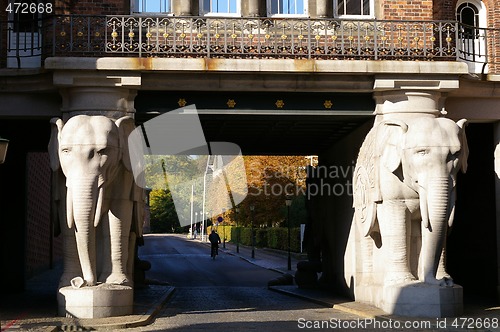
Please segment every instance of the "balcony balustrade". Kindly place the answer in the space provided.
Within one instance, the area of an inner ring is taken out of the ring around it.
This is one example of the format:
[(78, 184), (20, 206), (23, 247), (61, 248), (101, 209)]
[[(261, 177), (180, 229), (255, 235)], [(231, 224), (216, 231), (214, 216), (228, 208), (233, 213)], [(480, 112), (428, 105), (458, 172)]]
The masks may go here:
[(500, 29), (488, 29), (468, 27), (453, 21), (406, 21), (282, 18), (233, 18), (154, 16), (96, 16), (62, 15), (16, 25), (9, 21), (0, 24), (0, 42), (3, 57), (15, 59), (19, 65), (21, 58), (37, 56), (43, 58), (55, 56), (67, 57), (90, 56), (165, 57), (252, 58), (333, 59), (350, 60), (394, 60), (463, 61), (474, 64), (494, 66), (500, 64)]

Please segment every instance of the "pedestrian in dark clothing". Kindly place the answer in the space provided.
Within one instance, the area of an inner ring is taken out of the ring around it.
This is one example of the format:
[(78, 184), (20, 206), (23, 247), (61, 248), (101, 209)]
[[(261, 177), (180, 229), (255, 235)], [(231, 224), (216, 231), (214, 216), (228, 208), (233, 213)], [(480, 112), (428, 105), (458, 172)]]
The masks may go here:
[(219, 236), (216, 232), (215, 230), (212, 230), (210, 235), (209, 236), (209, 240), (211, 244), (211, 256), (214, 260), (215, 258), (215, 256), (218, 255), (218, 244), (221, 243), (221, 240)]

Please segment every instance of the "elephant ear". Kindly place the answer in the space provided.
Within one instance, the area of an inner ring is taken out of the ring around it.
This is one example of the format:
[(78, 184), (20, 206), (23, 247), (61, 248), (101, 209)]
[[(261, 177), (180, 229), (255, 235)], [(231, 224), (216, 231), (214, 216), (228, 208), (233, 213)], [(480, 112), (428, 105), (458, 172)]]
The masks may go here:
[(50, 162), (50, 166), (52, 170), (51, 182), (51, 203), (50, 216), (53, 227), (54, 236), (60, 235), (61, 229), (60, 221), (63, 220), (60, 214), (62, 208), (64, 208), (65, 203), (64, 201), (65, 193), (60, 191), (64, 190), (61, 186), (65, 187), (65, 178), (60, 167), (59, 150), (59, 145), (60, 135), (64, 124), (62, 120), (58, 118), (54, 118), (50, 120), (51, 128), (51, 136), (49, 141), (48, 148)]
[(135, 128), (135, 122), (133, 118), (129, 116), (124, 116), (117, 120), (116, 124), (119, 130), (120, 139), (121, 159), (123, 164), (128, 171), (132, 172), (132, 168), (129, 150), (128, 145), (128, 138), (130, 134)]
[(461, 165), (460, 170), (461, 168), (462, 173), (466, 173), (468, 165), (467, 161), (469, 153), (468, 145), (466, 136), (465, 132), (465, 128), (467, 124), (468, 123), (466, 119), (462, 119), (457, 122), (457, 125), (460, 129), (459, 133), (459, 137), (461, 145), (460, 161)]
[(408, 125), (404, 122), (399, 120), (392, 120), (381, 123), (378, 141), (379, 147), (379, 151), (381, 151), (381, 156), (380, 156), (382, 165), (386, 167), (391, 172), (393, 172), (400, 166), (402, 158), (402, 144), (404, 136), (408, 129)]
[(58, 118), (53, 118), (50, 120), (51, 128), (51, 135), (48, 146), (48, 149), (50, 161), (50, 166), (53, 172), (60, 168), (59, 151), (59, 141), (62, 129), (64, 125), (63, 121)]

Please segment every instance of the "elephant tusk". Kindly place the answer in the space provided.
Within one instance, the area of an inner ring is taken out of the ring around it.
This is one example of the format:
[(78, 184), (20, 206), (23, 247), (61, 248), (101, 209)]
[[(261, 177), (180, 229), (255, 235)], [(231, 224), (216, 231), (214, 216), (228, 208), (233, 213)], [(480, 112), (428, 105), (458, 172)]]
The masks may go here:
[(73, 200), (73, 195), (71, 187), (68, 187), (67, 189), (66, 206), (67, 222), (68, 228), (72, 228), (74, 224), (74, 219)]
[(421, 214), (423, 226), (426, 228), (430, 228), (429, 215), (428, 204), (427, 199), (428, 201), (428, 196), (426, 190), (422, 187), (421, 186), (419, 190), (420, 206)]
[(94, 226), (95, 227), (97, 227), (99, 224), (101, 217), (103, 201), (104, 189), (102, 186), (99, 189), (97, 204), (95, 213)]
[(451, 192), (450, 195), (449, 204), (450, 202), (450, 209), (448, 219), (448, 226), (451, 228), (453, 224), (454, 216), (455, 212), (456, 194), (456, 187), (454, 187)]

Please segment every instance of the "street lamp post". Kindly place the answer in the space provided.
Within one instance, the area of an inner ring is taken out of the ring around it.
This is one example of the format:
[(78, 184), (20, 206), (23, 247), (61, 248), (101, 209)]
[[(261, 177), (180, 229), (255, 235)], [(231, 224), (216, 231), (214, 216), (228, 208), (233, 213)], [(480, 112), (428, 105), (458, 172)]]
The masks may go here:
[(236, 217), (235, 215), (236, 223), (236, 252), (239, 253), (239, 234), (238, 219), (239, 209), (237, 206), (235, 209)]
[[(223, 227), (223, 246), (224, 250), (226, 248), (226, 244), (225, 241), (226, 243), (225, 228), (225, 224), (221, 227)], [(222, 209), (222, 214), (226, 213), (225, 212), (225, 209)]]
[(194, 226), (194, 230), (192, 230), (192, 234), (194, 234), (194, 237), (192, 238), (196, 239), (197, 231), (197, 226), (198, 212), (195, 212)]
[(205, 232), (205, 236), (204, 241), (207, 242), (208, 240), (208, 231), (207, 233), (208, 227), (208, 222), (210, 219), (210, 212), (206, 212), (206, 219), (204, 220), (205, 226), (204, 225)]
[(251, 239), (252, 245), (251, 258), (255, 258), (255, 245), (254, 226), (254, 211), (255, 207), (254, 205), (250, 205), (251, 217)]
[(291, 232), (290, 213), (290, 207), (292, 202), (292, 198), (290, 194), (286, 196), (287, 216), (288, 238), (288, 270), (291, 270)]

